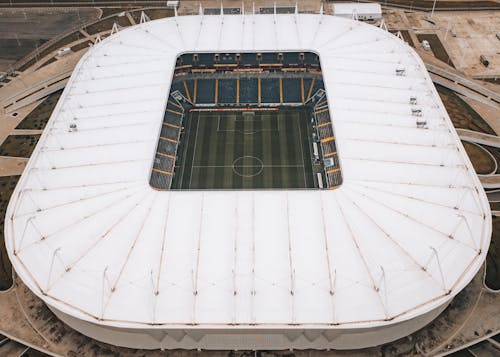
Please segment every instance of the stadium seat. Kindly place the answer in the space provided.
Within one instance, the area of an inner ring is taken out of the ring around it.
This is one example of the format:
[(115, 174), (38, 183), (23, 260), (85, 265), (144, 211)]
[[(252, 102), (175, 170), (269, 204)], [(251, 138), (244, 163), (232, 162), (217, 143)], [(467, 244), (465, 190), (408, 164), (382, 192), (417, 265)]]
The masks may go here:
[(319, 125), (317, 126), (318, 134), (320, 139), (331, 137), (334, 135), (332, 127), (330, 123), (324, 123), (323, 125)]
[(159, 170), (153, 168), (150, 179), (150, 185), (153, 187), (157, 189), (169, 189), (171, 186), (173, 175), (166, 174), (156, 170)]
[(324, 90), (324, 84), (322, 78), (318, 78), (314, 81), (313, 92), (312, 91), (313, 95), (315, 93), (319, 90), (322, 89)]
[(283, 78), (283, 103), (302, 103), (301, 94), (301, 83), (300, 78)]
[(327, 185), (328, 188), (334, 188), (342, 184), (342, 176), (339, 168), (335, 168), (337, 169), (328, 170), (326, 171)]
[(162, 125), (162, 129), (161, 130), (160, 135), (162, 138), (166, 138), (171, 140), (178, 141), (179, 139), (180, 132), (180, 128), (179, 127), (175, 127), (168, 124), (164, 124), (166, 125)]
[(215, 63), (214, 58), (214, 54), (210, 53), (199, 53), (198, 55), (198, 59), (197, 66), (204, 67), (210, 67), (214, 66)]
[(289, 66), (293, 67), (298, 66), (303, 66), (302, 61), (300, 61), (299, 54), (300, 53), (292, 52), (284, 52), (283, 63), (284, 66)]
[(269, 103), (278, 104), (280, 103), (279, 86), (279, 78), (261, 78), (261, 103)]
[(263, 51), (262, 56), (261, 64), (274, 64), (278, 63), (277, 53), (271, 52), (264, 52)]
[(258, 82), (257, 78), (240, 78), (240, 103), (245, 104), (254, 104), (258, 103)]
[(218, 84), (218, 103), (223, 104), (232, 104), (236, 103), (236, 79), (219, 79)]
[(215, 79), (197, 79), (197, 89), (196, 104), (215, 104)]
[(241, 56), (241, 61), (240, 63), (245, 66), (258, 66), (259, 64), (255, 53), (242, 53)]
[(309, 52), (306, 52), (305, 55), (305, 64), (310, 67), (318, 67), (319, 65), (319, 59), (317, 55), (313, 53)]

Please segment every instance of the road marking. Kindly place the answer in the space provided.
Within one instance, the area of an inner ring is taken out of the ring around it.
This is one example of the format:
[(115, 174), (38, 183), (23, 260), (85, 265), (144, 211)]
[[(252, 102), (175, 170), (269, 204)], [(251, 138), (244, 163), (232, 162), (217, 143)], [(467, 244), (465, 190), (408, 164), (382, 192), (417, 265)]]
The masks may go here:
[[(304, 187), (307, 187), (307, 180), (305, 170), (305, 166), (303, 148), (303, 144), (301, 128), (299, 120), (298, 119), (297, 121), (299, 130), (300, 148), (302, 159), (302, 164), (304, 179)], [(300, 114), (298, 118), (299, 119), (300, 119)]]
[[(187, 160), (188, 143), (188, 136), (186, 136), (184, 140), (184, 146), (185, 144), (184, 151), (182, 165), (181, 177), (179, 181), (181, 187), (183, 184), (183, 179), (185, 171), (185, 165), (184, 160)], [(195, 115), (193, 113), (190, 118), (190, 122), (191, 123), (192, 117)], [(189, 127), (189, 131), (191, 131), (191, 127), (192, 125), (190, 124)]]
[(192, 177), (193, 169), (195, 167), (194, 163), (196, 156), (196, 150), (198, 133), (199, 125), (199, 121), (200, 123), (199, 117), (197, 117), (196, 130), (195, 136), (195, 140), (193, 152), (193, 157), (190, 177), (188, 190), (189, 189), (191, 188)]
[[(303, 165), (245, 165), (240, 167), (255, 167), (274, 168), (280, 168), (303, 167)], [(202, 168), (230, 168), (234, 166), (232, 165), (194, 165), (191, 167)]]

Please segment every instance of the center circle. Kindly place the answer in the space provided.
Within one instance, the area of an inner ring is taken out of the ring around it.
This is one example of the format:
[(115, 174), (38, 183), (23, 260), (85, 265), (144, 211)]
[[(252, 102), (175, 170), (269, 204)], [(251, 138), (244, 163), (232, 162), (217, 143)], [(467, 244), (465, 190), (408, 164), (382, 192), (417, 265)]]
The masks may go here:
[(232, 169), (235, 174), (243, 177), (247, 177), (247, 178), (256, 176), (260, 174), (263, 170), (264, 165), (261, 159), (253, 156), (242, 156), (235, 159), (232, 164)]

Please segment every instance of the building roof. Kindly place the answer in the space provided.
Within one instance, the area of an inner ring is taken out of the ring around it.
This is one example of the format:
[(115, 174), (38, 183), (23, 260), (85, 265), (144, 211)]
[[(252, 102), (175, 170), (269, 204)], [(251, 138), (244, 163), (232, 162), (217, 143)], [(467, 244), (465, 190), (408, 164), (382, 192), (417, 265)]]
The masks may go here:
[[(447, 302), (471, 280), (485, 259), (491, 232), (491, 219), (487, 199), (420, 57), (400, 39), (374, 26), (326, 15), (271, 15), (186, 16), (152, 21), (116, 33), (90, 49), (78, 63), (14, 192), (7, 212), (5, 236), (9, 255), (20, 278), (45, 302), (68, 314), (99, 324), (131, 328), (154, 327), (235, 326), (281, 328), (298, 326), (375, 327), (410, 319)], [(199, 191), (155, 191), (148, 183), (177, 54), (201, 51), (276, 51), (310, 50), (319, 53), (343, 175), (343, 185), (335, 190)], [(426, 121), (426, 128), (417, 128), (415, 120)], [(421, 118), (411, 114), (414, 108), (421, 109)], [(77, 123), (77, 131), (68, 131), (71, 123)], [(415, 97), (418, 105), (409, 104), (410, 97)]]
[(358, 14), (367, 14), (365, 13), (374, 14), (381, 14), (382, 12), (381, 5), (378, 3), (358, 3), (352, 2), (354, 3), (335, 3), (332, 5), (333, 9), (333, 13), (336, 15), (345, 15), (352, 16), (354, 12)]

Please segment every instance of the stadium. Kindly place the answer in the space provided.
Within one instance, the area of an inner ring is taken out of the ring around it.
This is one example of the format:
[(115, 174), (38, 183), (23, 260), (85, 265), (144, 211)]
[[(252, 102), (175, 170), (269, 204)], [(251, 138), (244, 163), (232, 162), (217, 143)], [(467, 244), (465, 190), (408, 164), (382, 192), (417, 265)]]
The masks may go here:
[(356, 21), (323, 14), (296, 14), (185, 16), (146, 22), (118, 32), (93, 46), (78, 63), (12, 196), (6, 213), (5, 240), (9, 256), (19, 277), (64, 323), (88, 336), (114, 345), (150, 349), (353, 349), (377, 345), (403, 337), (430, 323), (473, 278), (485, 260), (491, 236), (491, 214), (486, 196), (421, 59), (407, 44), (387, 31)]

